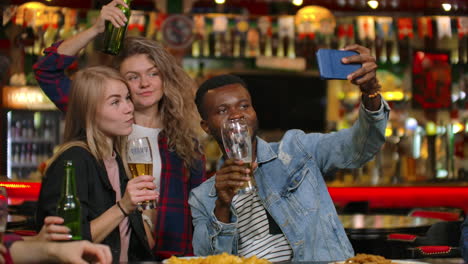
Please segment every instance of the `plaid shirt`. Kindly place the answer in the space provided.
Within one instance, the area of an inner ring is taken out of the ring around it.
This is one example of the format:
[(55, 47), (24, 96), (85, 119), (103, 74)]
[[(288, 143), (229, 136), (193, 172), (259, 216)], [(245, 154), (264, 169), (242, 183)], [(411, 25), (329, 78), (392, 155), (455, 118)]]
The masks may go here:
[(3, 243), (7, 249), (6, 253), (2, 255), (4, 259), (4, 263), (6, 264), (10, 264), (14, 263), (10, 252), (10, 248), (13, 243), (17, 241), (22, 241), (23, 239), (22, 237), (16, 234), (12, 233), (5, 233), (3, 239)]
[(42, 89), (50, 99), (61, 110), (65, 112), (68, 101), (68, 96), (71, 85), (71, 80), (66, 76), (64, 71), (77, 59), (77, 57), (58, 54), (57, 49), (61, 42), (62, 41), (55, 43), (44, 51), (45, 56), (32, 66), (35, 72), (35, 76)]
[[(190, 209), (188, 202), (188, 197), (191, 190), (201, 184), (205, 179), (205, 161), (204, 157), (197, 161), (195, 165), (190, 169), (186, 168), (182, 159), (178, 156), (176, 152), (170, 150), (167, 143), (167, 138), (161, 132), (158, 140), (161, 159), (161, 183), (156, 226), (154, 236), (156, 243), (153, 252), (157, 260), (165, 259), (173, 255), (182, 256), (189, 256), (193, 255), (192, 243), (193, 227)], [(77, 58), (73, 56), (66, 56), (57, 53), (57, 47), (62, 43), (58, 42), (45, 50), (45, 56), (38, 61), (33, 67), (37, 79), (42, 89), (47, 95), (62, 111), (66, 110), (71, 82), (64, 72)]]

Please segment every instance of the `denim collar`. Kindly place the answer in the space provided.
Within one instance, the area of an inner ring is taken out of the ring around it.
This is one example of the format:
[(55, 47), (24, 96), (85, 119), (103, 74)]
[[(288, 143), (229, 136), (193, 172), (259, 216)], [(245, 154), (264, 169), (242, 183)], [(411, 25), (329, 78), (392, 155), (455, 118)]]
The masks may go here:
[(271, 147), (269, 143), (268, 143), (264, 140), (258, 137), (257, 138), (257, 163), (259, 163), (259, 164), (267, 162), (277, 158), (277, 154), (276, 153)]

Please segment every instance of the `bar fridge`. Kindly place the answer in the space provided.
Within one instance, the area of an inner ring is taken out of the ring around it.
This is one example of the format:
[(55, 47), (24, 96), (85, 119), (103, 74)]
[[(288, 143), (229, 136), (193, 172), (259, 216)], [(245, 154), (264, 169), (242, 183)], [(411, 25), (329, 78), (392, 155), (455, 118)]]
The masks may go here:
[(40, 88), (35, 86), (19, 87), (8, 86), (3, 88), (3, 104), (2, 115), (4, 127), (2, 135), (3, 144), (2, 145), (4, 155), (2, 161), (1, 174), (6, 175), (9, 181), (41, 181), (41, 164), (43, 165), (46, 160), (52, 156), (54, 148), (60, 143), (61, 135), (62, 114), (49, 99), (45, 96)]

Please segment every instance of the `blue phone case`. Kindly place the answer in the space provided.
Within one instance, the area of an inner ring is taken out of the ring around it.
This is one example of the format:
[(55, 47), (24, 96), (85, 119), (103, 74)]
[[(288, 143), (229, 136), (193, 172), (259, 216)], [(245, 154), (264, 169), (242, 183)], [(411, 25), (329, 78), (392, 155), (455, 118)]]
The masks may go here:
[(346, 80), (348, 75), (361, 68), (362, 64), (358, 63), (348, 64), (344, 64), (340, 61), (343, 57), (347, 57), (359, 54), (354, 51), (346, 51), (330, 49), (319, 49), (316, 54), (320, 74), (320, 78), (325, 79), (341, 79)]

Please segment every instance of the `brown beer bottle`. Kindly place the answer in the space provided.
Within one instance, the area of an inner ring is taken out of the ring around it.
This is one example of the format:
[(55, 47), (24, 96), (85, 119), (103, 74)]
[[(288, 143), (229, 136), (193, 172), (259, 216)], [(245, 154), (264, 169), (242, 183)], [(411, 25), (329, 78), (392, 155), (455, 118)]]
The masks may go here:
[[(125, 15), (127, 19), (126, 25), (116, 28), (110, 21), (106, 21), (106, 26), (105, 31), (103, 52), (113, 55), (118, 55), (123, 45), (123, 42), (125, 37), (128, 24), (130, 17), (131, 10), (121, 5), (116, 6), (122, 10)], [(129, 7), (131, 0), (123, 0)]]

